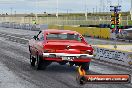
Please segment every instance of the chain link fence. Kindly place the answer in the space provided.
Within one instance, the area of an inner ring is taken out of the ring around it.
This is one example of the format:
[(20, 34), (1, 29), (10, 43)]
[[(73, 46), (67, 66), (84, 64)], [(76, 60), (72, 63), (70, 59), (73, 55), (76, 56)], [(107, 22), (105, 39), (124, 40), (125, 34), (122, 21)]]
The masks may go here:
[[(106, 24), (110, 24), (111, 17), (109, 16), (87, 16), (87, 18), (84, 16), (59, 16), (61, 17), (56, 18), (58, 17), (37, 17), (37, 24), (41, 24), (56, 25), (93, 25)], [(0, 17), (0, 22), (8, 22), (23, 23), (27, 23), (32, 24), (32, 21), (36, 19), (36, 17)], [(121, 25), (128, 25), (129, 22), (128, 21), (130, 20), (130, 16), (121, 16)]]

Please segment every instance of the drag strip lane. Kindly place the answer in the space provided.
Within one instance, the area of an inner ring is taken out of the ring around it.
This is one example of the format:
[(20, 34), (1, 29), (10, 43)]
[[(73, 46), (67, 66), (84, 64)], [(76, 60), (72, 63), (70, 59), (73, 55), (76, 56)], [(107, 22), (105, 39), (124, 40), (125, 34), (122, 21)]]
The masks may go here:
[[(38, 87), (35, 88), (80, 88), (80, 86), (76, 84), (76, 68), (74, 67), (65, 66), (61, 66), (55, 63), (51, 64), (45, 71), (37, 71), (30, 67), (29, 61), (28, 50), (28, 46), (22, 46), (17, 43), (9, 41), (2, 39), (0, 41), (0, 56), (2, 57), (0, 61), (6, 65), (13, 73), (23, 79), (23, 81), (29, 82), (34, 85)], [(90, 71), (89, 74), (103, 74), (105, 72), (105, 73), (109, 72), (107, 70), (113, 71), (112, 67), (111, 66), (109, 70), (109, 66), (105, 66), (102, 64), (97, 64), (91, 63)], [(95, 84), (89, 84), (82, 87), (81, 88), (101, 88), (108, 88), (112, 86), (112, 87), (117, 88), (131, 88), (131, 85), (119, 84), (99, 84), (101, 85)], [(103, 71), (104, 70), (105, 70), (107, 71)], [(102, 68), (99, 68), (100, 67)]]
[[(33, 88), (81, 88), (79, 87), (81, 86), (77, 85), (76, 80), (76, 73), (77, 75), (76, 69), (75, 67), (63, 66), (58, 65), (57, 63), (53, 63), (45, 70), (41, 71), (37, 71), (30, 67), (29, 58), (29, 53), (28, 48), (27, 41), (25, 41), (27, 43), (23, 44), (18, 41), (19, 42), (13, 42), (14, 39), (15, 41), (15, 37), (13, 36), (19, 36), (19, 34), (14, 35), (4, 33), (7, 34), (3, 36), (10, 35), (14, 37), (3, 37), (2, 35), (2, 39), (0, 36), (0, 57), (1, 55), (0, 62), (2, 62), (6, 66), (17, 76), (23, 79), (23, 83), (24, 81), (35, 85), (35, 87)], [(100, 64), (92, 62), (90, 68), (89, 74), (110, 74), (118, 73), (121, 74), (125, 74), (127, 73), (132, 74), (132, 72), (117, 68), (113, 66), (105, 65), (105, 63)], [(111, 88), (109, 87), (118, 88), (131, 88), (132, 86), (132, 85), (126, 84), (89, 84), (81, 87), (82, 88)], [(22, 36), (16, 39), (20, 40), (18, 39), (24, 37)], [(7, 39), (9, 38), (13, 39), (11, 40)], [(22, 38), (22, 43), (24, 40)]]
[(6, 38), (5, 39), (10, 41), (19, 43), (23, 44), (27, 44), (29, 40), (30, 39), (32, 38), (25, 38), (21, 36), (8, 34), (4, 33), (0, 33), (0, 37)]
[[(7, 67), (16, 74), (23, 78), (23, 79), (28, 81), (34, 84), (40, 88), (44, 87), (47, 88), (63, 88), (61, 87), (66, 88), (70, 88), (70, 86), (74, 88), (75, 88), (74, 85), (72, 85), (68, 84), (68, 83), (64, 81), (63, 83), (63, 80), (61, 85), (61, 80), (58, 80), (58, 79), (57, 75), (56, 78), (54, 73), (50, 74), (51, 73), (47, 72), (46, 73), (42, 71), (39, 72), (31, 68), (29, 62), (29, 57), (27, 57), (23, 55), (23, 57), (20, 55), (23, 54), (23, 50), (22, 52), (20, 48), (21, 53), (20, 51), (20, 53), (15, 53), (16, 48), (14, 51), (13, 48), (11, 52), (10, 50), (12, 49), (9, 49), (9, 46), (7, 49), (5, 48), (5, 51), (4, 49), (0, 49), (1, 50), (0, 52), (0, 56), (2, 57), (1, 61), (5, 64), (6, 64)], [(6, 47), (7, 47), (7, 44), (2, 44), (0, 45), (4, 45), (0, 47)], [(50, 75), (52, 76), (49, 76)]]

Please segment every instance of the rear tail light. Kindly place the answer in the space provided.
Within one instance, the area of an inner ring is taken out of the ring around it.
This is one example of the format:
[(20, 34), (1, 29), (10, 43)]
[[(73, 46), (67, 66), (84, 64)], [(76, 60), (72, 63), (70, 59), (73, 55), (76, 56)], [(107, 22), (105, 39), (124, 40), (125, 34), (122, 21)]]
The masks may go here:
[(48, 50), (44, 50), (44, 53), (48, 53), (49, 51)]
[(93, 55), (93, 50), (89, 50), (86, 52), (90, 55)]
[(86, 51), (81, 51), (80, 50), (81, 54), (86, 54)]
[(87, 54), (92, 55), (93, 53), (93, 51), (91, 50), (84, 50), (86, 51), (81, 51), (82, 54)]

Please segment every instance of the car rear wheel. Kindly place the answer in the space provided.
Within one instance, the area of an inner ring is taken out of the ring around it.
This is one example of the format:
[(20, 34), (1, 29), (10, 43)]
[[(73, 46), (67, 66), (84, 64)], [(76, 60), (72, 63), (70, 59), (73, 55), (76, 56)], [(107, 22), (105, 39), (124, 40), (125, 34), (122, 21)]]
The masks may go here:
[(43, 60), (43, 57), (42, 56), (38, 56), (37, 54), (36, 58), (35, 65), (36, 70), (42, 70), (46, 69), (47, 66), (51, 64), (51, 63), (52, 62)]
[(36, 57), (35, 64), (35, 69), (37, 70), (41, 70), (43, 66), (43, 62), (41, 57), (40, 59), (40, 56), (37, 55)]
[(90, 62), (89, 64), (89, 62), (87, 63), (82, 63), (81, 68), (82, 66), (82, 70), (83, 69), (86, 71), (90, 70), (89, 69)]
[(80, 67), (86, 71), (90, 70), (89, 69), (90, 62), (86, 62), (82, 63), (75, 63), (76, 66), (82, 66)]
[(67, 62), (63, 61), (65, 62), (59, 62), (60, 65), (66, 65)]

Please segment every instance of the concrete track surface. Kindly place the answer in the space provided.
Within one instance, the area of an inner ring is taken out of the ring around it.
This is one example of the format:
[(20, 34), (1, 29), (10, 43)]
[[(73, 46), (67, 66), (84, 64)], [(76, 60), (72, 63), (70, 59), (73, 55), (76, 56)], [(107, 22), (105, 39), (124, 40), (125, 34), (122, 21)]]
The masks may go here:
[[(83, 86), (78, 85), (76, 82), (76, 76), (77, 74), (76, 67), (71, 67), (67, 65), (62, 66), (56, 63), (52, 63), (46, 70), (38, 71), (34, 70), (30, 65), (29, 61), (28, 42), (29, 39), (32, 39), (30, 38), (38, 32), (33, 31), (21, 30), (18, 29), (0, 28), (0, 88), (132, 88), (132, 83), (130, 84), (87, 84)], [(90, 72), (89, 70), (88, 74), (128, 74), (132, 75), (132, 69), (128, 68), (126, 68), (114, 65), (101, 62), (93, 61), (92, 62), (90, 66)], [(100, 42), (101, 40), (95, 40), (95, 41), (98, 45), (98, 41)], [(105, 42), (108, 43), (108, 41), (104, 40), (102, 40), (105, 44)], [(89, 39), (88, 39), (86, 40), (91, 40)]]

